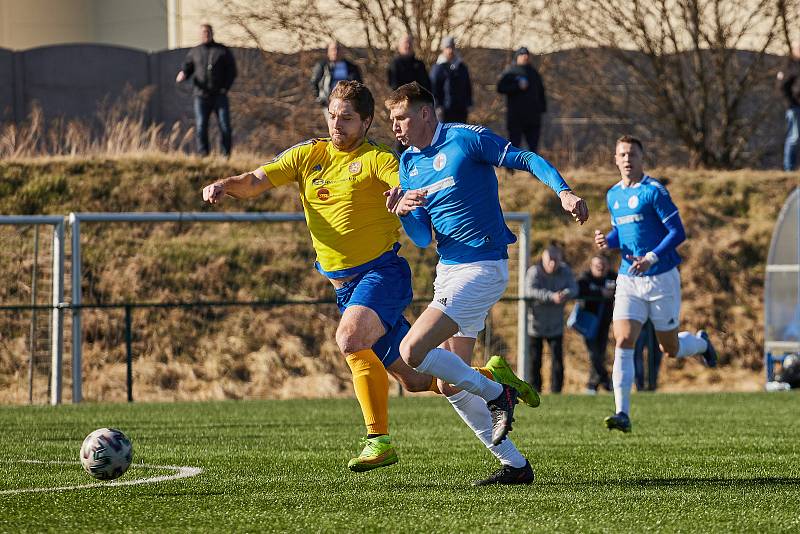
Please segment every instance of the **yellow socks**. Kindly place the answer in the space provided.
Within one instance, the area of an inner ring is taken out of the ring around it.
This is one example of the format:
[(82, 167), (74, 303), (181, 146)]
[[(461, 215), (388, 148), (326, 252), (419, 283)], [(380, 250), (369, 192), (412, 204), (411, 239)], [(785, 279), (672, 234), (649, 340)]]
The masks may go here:
[(362, 410), (368, 434), (388, 434), (388, 397), (389, 387), (388, 374), (382, 363), (371, 349), (366, 349), (347, 355), (346, 360), (352, 372), (355, 393)]

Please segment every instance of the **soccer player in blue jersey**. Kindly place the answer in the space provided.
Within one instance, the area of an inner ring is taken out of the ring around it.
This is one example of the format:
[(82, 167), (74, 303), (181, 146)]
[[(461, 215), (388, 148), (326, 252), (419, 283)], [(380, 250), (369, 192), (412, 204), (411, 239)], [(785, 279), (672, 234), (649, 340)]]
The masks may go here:
[(675, 249), (686, 237), (678, 210), (665, 187), (659, 182), (645, 174), (643, 168), (644, 149), (641, 141), (631, 136), (623, 136), (616, 142), (615, 161), (622, 179), (609, 190), (606, 199), (611, 218), (612, 229), (607, 235), (595, 230), (595, 241), (598, 247), (621, 250), (622, 259), (617, 280), (613, 316), (613, 328), (616, 345), (612, 377), (617, 412), (603, 420), (608, 428), (630, 433), (630, 396), (634, 375), (633, 357), (635, 344), (644, 322), (649, 318), (653, 323), (661, 350), (667, 356), (680, 358), (700, 354), (709, 367), (716, 367), (717, 355), (706, 332), (702, 330), (693, 335), (688, 332), (678, 332), (681, 297), (680, 276), (677, 267), (681, 260)]
[(505, 223), (499, 200), (496, 166), (529, 171), (558, 194), (564, 208), (583, 224), (588, 216), (587, 204), (573, 193), (555, 168), (533, 152), (522, 151), (482, 126), (437, 122), (432, 95), (415, 82), (398, 87), (386, 101), (396, 138), (409, 148), (402, 154), (400, 164), (400, 186), (387, 192), (387, 206), (398, 215), (407, 234), (417, 246), (427, 247), (435, 234), (439, 256), (433, 300), (419, 317), (401, 343), (401, 356), (410, 366), (439, 379), (439, 387), (470, 427), (503, 464), (500, 470), (476, 484), (508, 484), (533, 482), (533, 473), (530, 464), (506, 437), (511, 428), (514, 407), (518, 394), (531, 406), (539, 405), (538, 395), (529, 385), (506, 374), (507, 364), (495, 374), (501, 383), (489, 380), (469, 366), (477, 334), (483, 329), (488, 311), (504, 293), (508, 281), (507, 246), (517, 240)]

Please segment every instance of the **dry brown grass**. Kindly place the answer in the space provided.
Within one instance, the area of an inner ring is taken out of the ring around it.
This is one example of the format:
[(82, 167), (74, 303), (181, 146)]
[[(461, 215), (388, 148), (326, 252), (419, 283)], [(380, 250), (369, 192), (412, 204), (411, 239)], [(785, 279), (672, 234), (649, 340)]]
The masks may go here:
[(106, 99), (99, 104), (94, 120), (86, 120), (57, 118), (47, 121), (38, 103), (34, 102), (27, 120), (19, 125), (8, 123), (0, 125), (0, 159), (19, 159), (49, 156), (99, 156), (138, 155), (162, 153), (186, 153), (193, 141), (194, 129), (176, 122), (170, 127), (160, 124), (150, 124), (145, 121), (146, 109), (154, 91), (151, 87), (138, 91), (127, 88), (114, 100)]

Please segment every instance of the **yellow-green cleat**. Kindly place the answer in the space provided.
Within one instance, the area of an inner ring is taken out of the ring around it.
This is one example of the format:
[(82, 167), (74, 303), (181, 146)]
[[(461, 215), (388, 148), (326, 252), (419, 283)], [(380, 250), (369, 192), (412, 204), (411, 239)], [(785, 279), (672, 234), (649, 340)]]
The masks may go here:
[(534, 388), (528, 383), (516, 376), (507, 361), (501, 356), (497, 355), (493, 355), (485, 366), (491, 371), (497, 382), (511, 386), (518, 391), (520, 399), (529, 406), (534, 408), (540, 406), (540, 397)]
[(399, 458), (395, 449), (391, 444), (391, 439), (387, 434), (372, 438), (363, 438), (360, 443), (365, 446), (358, 457), (351, 459), (348, 463), (348, 468), (353, 471), (358, 472), (362, 472), (390, 465), (398, 462)]

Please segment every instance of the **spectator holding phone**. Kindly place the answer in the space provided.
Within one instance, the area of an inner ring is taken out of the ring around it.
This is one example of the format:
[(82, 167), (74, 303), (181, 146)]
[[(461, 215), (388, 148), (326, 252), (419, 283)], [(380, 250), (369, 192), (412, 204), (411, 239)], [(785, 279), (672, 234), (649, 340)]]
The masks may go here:
[(604, 387), (608, 392), (613, 390), (609, 373), (606, 364), (606, 357), (609, 329), (612, 320), (614, 303), (614, 297), (617, 273), (611, 268), (608, 258), (601, 254), (596, 254), (590, 259), (589, 268), (580, 275), (577, 282), (578, 286), (578, 299), (582, 300), (581, 305), (585, 311), (594, 314), (598, 319), (598, 325), (594, 337), (590, 338), (583, 336), (589, 353), (590, 371), (587, 386), (587, 393), (596, 394), (599, 387)]

